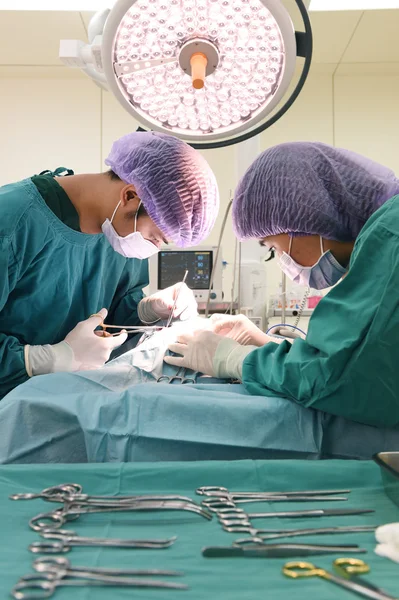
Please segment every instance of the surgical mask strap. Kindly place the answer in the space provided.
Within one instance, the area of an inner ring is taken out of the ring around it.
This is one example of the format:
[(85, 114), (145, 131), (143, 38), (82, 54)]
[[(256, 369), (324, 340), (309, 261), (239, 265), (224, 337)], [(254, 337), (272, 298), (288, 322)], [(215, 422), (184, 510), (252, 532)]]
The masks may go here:
[(321, 256), (323, 256), (324, 252), (323, 242), (323, 238), (320, 236), (320, 242), (321, 252)]
[(113, 212), (110, 222), (112, 224), (114, 217), (121, 203), (121, 201), (119, 201), (114, 211)]
[(137, 227), (138, 213), (142, 203), (142, 201), (140, 201), (135, 215), (134, 226), (134, 233), (136, 233), (137, 229)]
[(291, 256), (291, 250), (292, 246), (293, 238), (294, 237), (290, 236), (290, 240), (289, 244), (288, 255)]

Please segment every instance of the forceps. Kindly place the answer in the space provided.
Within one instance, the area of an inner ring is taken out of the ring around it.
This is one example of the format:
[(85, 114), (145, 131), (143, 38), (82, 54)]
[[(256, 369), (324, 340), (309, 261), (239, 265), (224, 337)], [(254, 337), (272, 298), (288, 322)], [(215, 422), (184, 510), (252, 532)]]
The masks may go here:
[(40, 542), (35, 542), (29, 545), (29, 550), (34, 553), (43, 553), (50, 554), (65, 553), (70, 551), (75, 546), (107, 547), (131, 549), (162, 549), (170, 547), (175, 541), (177, 537), (161, 540), (142, 540), (102, 538), (85, 537), (79, 536), (72, 531), (56, 530), (50, 529), (39, 533), (45, 540), (57, 540), (52, 542), (48, 541)]
[(129, 570), (99, 567), (73, 567), (70, 562), (66, 557), (44, 557), (35, 560), (32, 565), (34, 569), (38, 572), (54, 573), (58, 574), (62, 570), (68, 569), (67, 570), (74, 573), (79, 573), (83, 571), (89, 571), (95, 574), (98, 574), (114, 576), (133, 576), (152, 575), (156, 576), (160, 575), (165, 576), (183, 576), (182, 572), (177, 571), (154, 569), (127, 569)]
[(296, 511), (274, 512), (256, 513), (248, 514), (242, 509), (237, 508), (235, 509), (221, 509), (218, 515), (220, 523), (224, 526), (230, 527), (243, 524), (243, 521), (247, 523), (250, 519), (257, 518), (271, 518), (275, 517), (286, 518), (291, 518), (333, 516), (356, 515), (375, 512), (374, 510), (370, 509), (320, 509)]
[(118, 503), (123, 504), (128, 502), (167, 501), (178, 501), (190, 503), (196, 505), (195, 501), (188, 497), (174, 494), (146, 495), (116, 496), (82, 494), (83, 490), (82, 485), (75, 483), (67, 483), (47, 488), (38, 493), (20, 493), (8, 496), (12, 500), (28, 500), (40, 498), (52, 502), (79, 502), (80, 505), (86, 504), (97, 505), (114, 505)]
[(193, 377), (186, 377), (187, 368), (183, 367), (179, 367), (175, 375), (170, 376), (162, 375), (157, 379), (157, 383), (165, 382), (166, 383), (171, 384), (175, 381), (179, 381), (183, 384), (187, 384), (189, 383), (196, 384), (196, 372)]
[(44, 531), (49, 528), (58, 529), (62, 527), (67, 521), (77, 518), (83, 514), (118, 512), (151, 511), (176, 510), (190, 511), (198, 514), (208, 520), (212, 520), (212, 514), (196, 504), (183, 502), (163, 502), (147, 502), (131, 503), (102, 506), (80, 506), (79, 503), (65, 502), (63, 507), (58, 508), (48, 513), (41, 513), (32, 518), (29, 522), (30, 527), (36, 531)]
[(325, 579), (358, 595), (376, 600), (397, 600), (392, 596), (387, 594), (379, 588), (358, 577), (353, 581), (349, 581), (351, 575), (358, 575), (370, 572), (370, 568), (364, 561), (354, 558), (339, 558), (334, 561), (333, 566), (338, 575), (333, 574), (310, 563), (304, 562), (289, 562), (285, 564), (282, 571), (285, 576), (295, 579), (316, 576)]
[(224, 527), (225, 531), (232, 532), (245, 532), (250, 533), (251, 537), (241, 538), (235, 540), (234, 545), (244, 545), (256, 543), (263, 543), (267, 540), (315, 535), (339, 534), (346, 533), (351, 533), (372, 532), (376, 530), (377, 526), (350, 526), (302, 529), (288, 530), (255, 529), (250, 526), (249, 522), (247, 527), (243, 526)]
[(254, 497), (246, 499), (240, 499), (233, 501), (217, 497), (213, 498), (211, 497), (201, 502), (201, 505), (205, 507), (211, 512), (218, 513), (223, 509), (232, 509), (236, 508), (236, 505), (241, 503), (262, 502), (299, 502), (322, 501), (344, 501), (348, 498), (340, 496), (333, 497), (325, 496), (310, 496), (306, 495), (300, 496), (272, 496)]
[(38, 498), (50, 501), (54, 501), (53, 498), (55, 497), (59, 497), (66, 494), (77, 494), (81, 493), (83, 489), (81, 485), (76, 483), (65, 483), (46, 488), (40, 492), (36, 493), (19, 493), (10, 495), (8, 499), (15, 500), (25, 500), (38, 499)]
[(265, 497), (276, 496), (294, 497), (299, 496), (330, 496), (338, 494), (343, 494), (350, 493), (351, 490), (346, 489), (342, 490), (314, 490), (292, 491), (243, 492), (234, 492), (230, 491), (226, 488), (217, 486), (202, 486), (196, 489), (196, 493), (200, 495), (227, 500), (234, 502), (242, 501), (246, 499), (256, 498), (261, 499)]
[[(41, 564), (36, 560), (33, 567), (40, 572), (23, 576), (12, 590), (11, 595), (17, 600), (40, 598), (47, 598), (53, 595), (57, 587), (98, 586), (130, 587), (184, 589), (188, 589), (187, 585), (179, 583), (166, 582), (153, 579), (143, 579), (125, 576), (129, 571), (84, 567), (72, 568), (69, 562), (62, 558), (49, 565), (40, 560)], [(177, 572), (169, 572), (168, 575), (181, 575)], [(151, 575), (160, 575), (159, 571)]]

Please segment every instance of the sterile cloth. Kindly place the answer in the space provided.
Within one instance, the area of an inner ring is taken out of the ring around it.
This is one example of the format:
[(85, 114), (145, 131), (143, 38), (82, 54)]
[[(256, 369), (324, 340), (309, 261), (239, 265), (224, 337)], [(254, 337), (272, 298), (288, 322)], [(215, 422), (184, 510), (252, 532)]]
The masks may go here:
[(195, 322), (180, 324), (156, 334), (140, 346), (125, 353), (98, 370), (78, 373), (61, 373), (35, 377), (9, 394), (0, 404), (0, 463), (141, 461), (264, 458), (320, 458), (335, 457), (370, 459), (375, 452), (399, 449), (399, 430), (375, 428), (358, 424), (298, 405), (283, 398), (250, 395), (243, 386), (201, 377), (196, 385), (155, 383), (161, 372), (168, 375), (176, 374), (177, 369), (162, 362), (165, 350), (170, 340), (185, 327), (195, 328)]
[[(1, 529), (0, 561), (1, 565), (0, 600), (10, 600), (9, 591), (20, 576), (32, 571), (31, 562), (38, 557), (27, 550), (29, 544), (41, 538), (28, 527), (28, 520), (40, 512), (53, 510), (58, 505), (41, 500), (12, 502), (7, 497), (15, 492), (36, 492), (62, 482), (77, 482), (82, 484), (85, 492), (93, 494), (121, 495), (147, 493), (181, 494), (199, 500), (203, 497), (195, 495), (195, 488), (205, 485), (223, 486), (236, 491), (265, 491), (319, 489), (351, 489), (347, 502), (324, 502), (323, 506), (335, 508), (373, 508), (377, 512), (356, 516), (331, 517), (320, 519), (258, 519), (255, 526), (286, 529), (360, 525), (377, 525), (398, 520), (398, 509), (383, 492), (379, 468), (372, 462), (366, 463), (336, 461), (320, 462), (298, 461), (265, 461), (216, 462), (85, 465), (10, 465), (0, 467), (0, 508), (4, 516)], [(262, 559), (240, 558), (207, 559), (201, 556), (201, 547), (229, 545), (244, 534), (224, 532), (215, 517), (210, 523), (193, 513), (166, 513), (85, 515), (67, 525), (81, 536), (132, 538), (164, 538), (177, 535), (176, 543), (168, 550), (137, 550), (102, 548), (74, 548), (65, 556), (75, 565), (127, 568), (157, 568), (183, 571), (185, 576), (177, 579), (188, 584), (190, 589), (182, 592), (123, 588), (78, 588), (57, 590), (53, 600), (202, 600), (206, 598), (217, 600), (346, 600), (357, 599), (351, 593), (317, 577), (295, 581), (282, 576), (281, 569), (287, 559)], [(291, 540), (319, 544), (357, 544), (369, 552), (359, 556), (370, 564), (371, 572), (363, 577), (393, 596), (398, 596), (398, 565), (374, 554), (374, 531), (366, 533), (312, 536)], [(282, 511), (287, 505), (272, 503), (243, 505), (251, 510)], [(310, 561), (330, 571), (335, 556), (308, 557)], [(308, 506), (303, 503), (291, 503), (290, 508), (301, 511)]]

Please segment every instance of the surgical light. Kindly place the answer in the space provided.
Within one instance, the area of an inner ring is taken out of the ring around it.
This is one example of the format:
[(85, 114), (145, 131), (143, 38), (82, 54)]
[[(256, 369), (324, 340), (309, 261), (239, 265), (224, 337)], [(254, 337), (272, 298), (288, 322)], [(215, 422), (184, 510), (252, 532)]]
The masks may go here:
[[(299, 93), (309, 70), (312, 47), (312, 38), (309, 20), (302, 0), (296, 0), (305, 24), (305, 32), (295, 32), (290, 15), (279, 0), (118, 0), (112, 9), (96, 14), (89, 26), (89, 46), (77, 41), (61, 41), (60, 56), (67, 65), (80, 67), (101, 86), (111, 91), (126, 110), (141, 124), (151, 129), (171, 133), (202, 149), (235, 143), (262, 131), (283, 114)], [(306, 57), (301, 77), (290, 99), (281, 110), (265, 123), (266, 118), (282, 100), (294, 76), (297, 56)]]

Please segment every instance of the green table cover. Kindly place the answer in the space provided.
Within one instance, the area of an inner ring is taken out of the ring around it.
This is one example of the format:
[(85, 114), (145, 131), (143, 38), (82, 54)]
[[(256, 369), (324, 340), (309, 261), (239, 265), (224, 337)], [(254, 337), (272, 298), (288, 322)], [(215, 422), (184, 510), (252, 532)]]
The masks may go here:
[[(358, 516), (305, 519), (258, 519), (253, 521), (256, 527), (287, 528), (377, 524), (399, 521), (399, 510), (384, 493), (378, 468), (374, 463), (332, 460), (320, 462), (294, 461), (261, 461), (166, 463), (55, 465), (20, 465), (0, 467), (0, 505), (2, 514), (0, 599), (8, 598), (10, 590), (19, 577), (31, 571), (31, 562), (38, 557), (27, 550), (29, 544), (41, 538), (28, 527), (28, 520), (38, 513), (50, 511), (57, 505), (40, 500), (13, 502), (7, 498), (12, 493), (41, 490), (46, 487), (66, 482), (82, 483), (85, 492), (96, 494), (177, 493), (196, 498), (195, 488), (205, 485), (220, 485), (238, 491), (348, 488), (352, 490), (347, 502), (251, 504), (242, 505), (247, 511), (295, 509), (326, 507), (374, 508), (376, 513)], [(210, 523), (195, 514), (184, 512), (165, 513), (85, 515), (67, 525), (79, 534), (98, 537), (161, 538), (177, 535), (178, 539), (173, 547), (166, 550), (138, 550), (87, 548), (74, 548), (65, 556), (75, 565), (135, 568), (160, 568), (182, 570), (187, 575), (178, 579), (190, 585), (189, 591), (150, 590), (126, 588), (60, 588), (55, 593), (55, 599), (91, 600), (135, 598), (167, 600), (180, 597), (184, 600), (248, 600), (267, 599), (278, 600), (294, 597), (298, 600), (344, 600), (355, 595), (318, 578), (295, 580), (285, 578), (280, 572), (285, 560), (248, 558), (208, 559), (201, 557), (201, 547), (213, 545), (228, 545), (243, 534), (230, 534), (223, 531), (216, 518)], [(369, 580), (394, 596), (399, 597), (399, 565), (374, 554), (374, 532), (328, 536), (315, 536), (295, 539), (307, 543), (356, 543), (368, 550), (368, 554), (356, 555), (371, 564)], [(310, 561), (329, 569), (336, 555), (310, 558)]]

